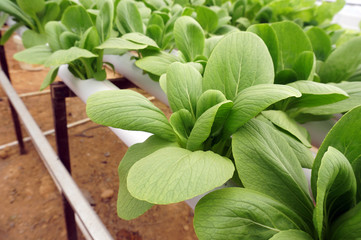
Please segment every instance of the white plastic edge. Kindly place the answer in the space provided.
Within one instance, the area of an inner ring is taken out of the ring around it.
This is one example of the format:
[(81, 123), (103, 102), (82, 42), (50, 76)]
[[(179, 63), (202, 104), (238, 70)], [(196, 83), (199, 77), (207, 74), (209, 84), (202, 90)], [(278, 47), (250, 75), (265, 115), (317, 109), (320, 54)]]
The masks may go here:
[[(63, 65), (59, 68), (58, 75), (67, 86), (68, 86), (85, 104), (89, 96), (99, 91), (110, 90), (114, 90), (119, 89), (113, 84), (109, 80), (102, 81), (98, 81), (94, 79), (82, 80), (76, 78), (71, 74), (66, 65)], [(131, 131), (113, 128), (109, 127), (118, 137), (121, 140), (129, 147), (137, 143), (141, 143), (145, 141), (148, 137), (152, 135), (151, 133), (139, 131)]]
[(168, 100), (166, 95), (161, 88), (158, 82), (152, 80), (148, 75), (144, 74), (142, 70), (135, 65), (135, 60), (131, 59), (133, 55), (128, 52), (120, 56), (118, 55), (105, 55), (103, 59), (104, 62), (112, 63), (116, 71), (116, 72), (122, 75), (130, 81), (136, 85), (149, 93), (165, 104), (169, 106)]

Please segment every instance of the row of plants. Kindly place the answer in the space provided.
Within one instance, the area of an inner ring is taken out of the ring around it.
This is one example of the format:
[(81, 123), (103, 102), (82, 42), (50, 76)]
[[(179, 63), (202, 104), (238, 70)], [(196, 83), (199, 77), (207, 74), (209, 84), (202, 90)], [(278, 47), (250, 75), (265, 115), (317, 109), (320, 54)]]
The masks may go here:
[[(18, 1), (3, 0), (0, 4), (0, 10), (14, 16), (18, 23), (9, 29), (3, 41), (21, 24), (30, 28), (22, 36), (28, 49), (14, 56), (19, 60), (52, 67), (41, 88), (48, 86), (55, 78), (60, 65), (66, 64), (73, 75), (81, 79), (106, 80), (104, 65), (114, 65), (103, 61), (104, 54), (121, 54), (132, 51), (135, 64), (156, 81), (167, 95), (172, 114), (169, 119), (145, 97), (131, 90), (104, 91), (94, 94), (87, 100), (87, 113), (92, 120), (100, 124), (117, 128), (150, 132), (155, 134), (144, 142), (130, 147), (119, 165), (119, 188), (117, 210), (119, 217), (129, 220), (138, 217), (155, 204), (168, 204), (183, 201), (208, 192), (230, 180), (235, 187), (216, 191), (206, 195), (196, 207), (194, 225), (199, 239), (344, 239), (358, 239), (361, 235), (355, 224), (359, 219), (360, 153), (359, 140), (360, 94), (361, 38), (358, 33), (350, 33), (328, 22), (343, 5), (345, 1), (324, 2), (318, 7), (314, 1), (173, 1), (135, 1), (131, 0), (81, 1), (54, 0)], [(314, 162), (310, 149), (309, 133), (297, 123), (329, 118), (334, 113), (348, 112), (327, 136)], [(302, 168), (312, 169), (312, 199)], [(50, 7), (59, 13), (46, 18)], [(35, 30), (40, 27), (45, 31)]]

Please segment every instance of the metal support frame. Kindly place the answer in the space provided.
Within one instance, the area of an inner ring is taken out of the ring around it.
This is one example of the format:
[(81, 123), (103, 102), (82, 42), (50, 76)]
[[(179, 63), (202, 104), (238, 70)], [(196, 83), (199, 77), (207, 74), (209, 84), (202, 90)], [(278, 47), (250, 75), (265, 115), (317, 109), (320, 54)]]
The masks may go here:
[[(51, 96), (53, 111), (54, 126), (56, 142), (57, 149), (58, 155), (61, 160), (68, 171), (71, 175), (71, 167), (69, 146), (68, 135), (67, 123), (66, 104), (66, 98), (77, 96), (62, 82), (55, 82), (50, 85), (51, 92)], [(77, 240), (77, 233), (74, 214), (73, 209), (67, 200), (63, 195), (63, 200), (65, 219), (66, 222), (68, 239), (71, 240)], [(114, 84), (120, 88), (125, 88), (136, 87), (130, 82), (124, 78), (119, 78), (111, 80)]]
[[(24, 143), (22, 134), (21, 127), (18, 115), (10, 101), (8, 101), (9, 103), (10, 108), (14, 126), (15, 132), (19, 146), (19, 148), (20, 154), (24, 154), (26, 153)], [(10, 75), (9, 73), (8, 66), (6, 58), (4, 46), (2, 45), (0, 45), (0, 57), (1, 69), (3, 70), (9, 81), (11, 83)], [(0, 39), (2, 35), (0, 30)]]

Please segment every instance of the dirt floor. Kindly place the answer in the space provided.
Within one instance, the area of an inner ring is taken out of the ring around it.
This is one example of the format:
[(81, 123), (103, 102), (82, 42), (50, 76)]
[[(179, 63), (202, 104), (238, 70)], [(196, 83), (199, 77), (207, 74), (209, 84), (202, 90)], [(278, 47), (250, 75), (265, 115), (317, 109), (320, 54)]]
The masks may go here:
[[(83, 124), (69, 129), (70, 150), (73, 177), (111, 234), (115, 239), (136, 240), (178, 240), (197, 239), (192, 226), (193, 212), (187, 204), (181, 203), (164, 206), (155, 206), (143, 216), (131, 221), (125, 221), (118, 218), (116, 212), (116, 199), (118, 184), (117, 165), (128, 148), (107, 128), (99, 126), (91, 122)], [(53, 182), (31, 142), (26, 142), (26, 154), (20, 156), (17, 145), (0, 150), (0, 240), (66, 240), (66, 232), (63, 213), (61, 196), (58, 192)], [(47, 71), (26, 71), (21, 69), (19, 64), (12, 57), (16, 49), (13, 42), (9, 41), (5, 46), (12, 81), (15, 88), (19, 94), (38, 91)], [(53, 122), (52, 111), (49, 92), (39, 96), (23, 97), (25, 103), (35, 120), (43, 131), (53, 129)], [(16, 140), (9, 107), (6, 95), (0, 86), (0, 146)], [(67, 103), (68, 124), (87, 118), (85, 111), (85, 104), (77, 98), (68, 98)], [(54, 148), (55, 140), (54, 135), (50, 135), (47, 137)], [(168, 111), (166, 107), (157, 101), (152, 101), (157, 105)], [(25, 137), (27, 132), (23, 131)]]

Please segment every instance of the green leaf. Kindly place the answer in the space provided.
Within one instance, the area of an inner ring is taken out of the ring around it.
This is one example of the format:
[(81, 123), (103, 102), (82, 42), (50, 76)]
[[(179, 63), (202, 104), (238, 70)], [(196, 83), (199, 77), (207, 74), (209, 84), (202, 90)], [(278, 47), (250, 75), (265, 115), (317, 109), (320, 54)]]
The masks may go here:
[(278, 40), (275, 32), (272, 27), (268, 24), (254, 24), (247, 29), (248, 32), (252, 32), (256, 34), (263, 40), (267, 47), (269, 51), (272, 58), (273, 63), (275, 72), (277, 71), (278, 61), (278, 51), (279, 53), (278, 44)]
[(197, 21), (190, 17), (186, 16), (182, 16), (176, 20), (173, 31), (175, 42), (177, 47), (183, 54), (187, 62), (189, 62), (199, 55), (202, 55), (203, 53), (205, 38), (202, 28)]
[(205, 42), (204, 50), (203, 55), (207, 57), (208, 59), (211, 54), (214, 48), (219, 41), (223, 36), (213, 36), (211, 37), (206, 39)]
[(62, 49), (68, 49), (76, 45), (75, 43), (80, 40), (79, 35), (76, 34), (72, 32), (66, 31), (64, 31), (60, 36), (60, 41)]
[(138, 199), (133, 197), (129, 192), (127, 186), (127, 177), (129, 171), (135, 163), (147, 156), (151, 154), (160, 149), (171, 146), (176, 144), (164, 140), (153, 135), (144, 142), (133, 145), (130, 147), (120, 162), (118, 169), (119, 181), (119, 187), (117, 203), (117, 213), (119, 217), (126, 220), (130, 220), (135, 218), (141, 215), (153, 206), (153, 204)]
[(143, 44), (134, 43), (134, 42), (126, 40), (122, 38), (109, 38), (99, 46), (98, 45), (97, 49), (111, 49), (130, 50), (136, 50), (143, 49), (147, 47), (147, 45)]
[(251, 120), (237, 131), (232, 138), (232, 146), (237, 172), (245, 188), (252, 189), (268, 195), (286, 205), (301, 217), (310, 226), (312, 226), (312, 216), (313, 204), (310, 196), (308, 192), (308, 185), (300, 164), (292, 150), (286, 141), (276, 130), (264, 123), (258, 120)]
[(206, 111), (197, 119), (191, 132), (187, 144), (187, 149), (193, 151), (202, 149), (202, 145), (210, 135), (215, 126), (222, 125), (231, 110), (233, 106), (232, 102), (228, 100), (220, 103), (210, 108)]
[(55, 68), (50, 68), (50, 69), (45, 78), (40, 87), (40, 91), (44, 90), (44, 89), (52, 83), (53, 83), (57, 75), (59, 67), (53, 67)]
[(286, 84), (297, 81), (297, 74), (293, 69), (289, 69), (287, 68), (280, 71), (276, 74), (274, 82), (277, 84)]
[[(311, 179), (311, 185), (313, 193), (315, 197), (317, 196), (316, 189), (317, 185), (317, 181), (321, 164), (321, 160), (324, 154), (330, 146), (340, 151), (349, 161), (352, 165), (361, 159), (361, 121), (360, 123), (361, 115), (361, 105), (353, 109), (343, 116), (333, 127), (328, 134), (320, 147), (315, 159)], [(358, 171), (354, 173), (358, 182), (360, 182), (361, 170), (357, 169)], [(358, 186), (357, 196), (358, 202), (361, 198), (361, 186)]]
[(242, 239), (268, 239), (282, 230), (297, 229), (306, 230), (307, 226), (297, 214), (287, 207), (279, 202), (268, 196), (246, 188), (225, 188), (210, 193), (201, 199), (196, 206), (195, 210), (194, 223), (195, 232), (200, 240), (206, 240), (210, 239), (217, 240)]
[(56, 51), (62, 49), (61, 45), (60, 36), (66, 29), (64, 25), (62, 23), (54, 21), (50, 21), (45, 25), (45, 29), (47, 40), (48, 43), (52, 51)]
[(297, 240), (311, 240), (313, 239), (310, 235), (303, 231), (297, 230), (291, 229), (293, 230), (289, 230), (281, 231), (273, 236), (270, 240), (290, 240), (288, 239)]
[(218, 17), (216, 13), (211, 9), (207, 7), (203, 6), (197, 6), (196, 9), (197, 16), (196, 19), (203, 29), (209, 33), (213, 32), (217, 27), (218, 25)]
[(94, 26), (90, 28), (82, 35), (82, 37), (79, 42), (79, 47), (90, 51), (92, 52), (95, 48), (99, 46), (100, 42), (100, 38), (99, 37), (98, 32), (95, 26)]
[(149, 46), (155, 49), (159, 49), (159, 47), (156, 42), (152, 39), (143, 34), (136, 32), (132, 32), (134, 33), (128, 33), (123, 35), (122, 38), (129, 41), (133, 42), (137, 44), (140, 44)]
[(25, 62), (31, 64), (44, 64), (51, 55), (52, 54), (51, 50), (48, 46), (44, 45), (39, 45), (31, 48), (29, 48), (15, 54), (14, 57), (17, 61)]
[(96, 28), (98, 32), (99, 37), (100, 35), (101, 42), (103, 42), (110, 37), (113, 26), (112, 24), (113, 22), (113, 15), (114, 11), (113, 6), (113, 1), (111, 0), (105, 0), (107, 1), (103, 1), (102, 5), (96, 19)]
[(307, 29), (306, 33), (311, 42), (313, 50), (318, 60), (325, 61), (331, 52), (332, 48), (331, 40), (330, 38), (324, 30), (318, 27), (312, 27), (308, 29)]
[(324, 229), (324, 226), (328, 226), (340, 215), (352, 208), (356, 202), (356, 190), (357, 186), (355, 177), (351, 165), (344, 155), (336, 149), (330, 146), (323, 156), (319, 168), (314, 168), (313, 171), (318, 169), (316, 206), (314, 210), (314, 214), (313, 218), (319, 239), (323, 239), (326, 234), (328, 229)]
[(348, 94), (349, 98), (347, 98), (347, 99), (330, 104), (318, 106), (319, 107), (306, 108), (302, 110), (303, 113), (307, 113), (316, 115), (320, 114), (321, 115), (326, 115), (346, 112), (359, 105), (360, 105), (361, 101), (361, 82), (340, 82), (342, 83), (333, 84), (331, 85), (337, 87), (343, 90)]
[(294, 65), (293, 68), (297, 75), (297, 79), (300, 80), (307, 80), (311, 81), (313, 80), (316, 69), (316, 58), (313, 52), (311, 51), (305, 51), (298, 55), (298, 56)]
[(286, 131), (295, 137), (307, 147), (311, 147), (311, 144), (309, 140), (310, 137), (306, 129), (298, 124), (295, 120), (288, 116), (285, 112), (278, 110), (266, 110), (268, 111), (263, 111), (262, 114), (264, 116), (274, 124), (280, 128)]
[(136, 130), (149, 132), (169, 141), (175, 141), (175, 136), (173, 130), (163, 112), (152, 104), (149, 100), (137, 92), (130, 90), (110, 90), (108, 91), (102, 91), (91, 95), (87, 101), (87, 108), (86, 108), (88, 116), (95, 122), (102, 125), (129, 130)]
[(361, 235), (361, 227), (360, 229), (359, 224), (361, 221), (361, 203), (358, 203), (356, 206), (340, 217), (332, 224), (330, 228), (331, 232), (330, 237), (331, 235), (330, 240), (339, 240), (346, 239), (355, 240), (360, 239)]
[(195, 119), (196, 111), (196, 107), (198, 98), (202, 93), (202, 77), (200, 73), (196, 69), (189, 65), (177, 62), (171, 64), (168, 69), (167, 74), (167, 95), (170, 106), (173, 112), (177, 112), (178, 110), (185, 109), (189, 111)]
[(29, 29), (25, 31), (22, 36), (22, 42), (25, 48), (30, 48), (39, 45), (45, 45), (46, 43), (46, 37), (44, 34), (40, 34), (32, 30), (29, 30)]
[(312, 46), (309, 39), (300, 26), (293, 22), (287, 21), (282, 22), (272, 23), (271, 26), (276, 33), (279, 45), (279, 49), (278, 64), (277, 71), (279, 71), (288, 68), (292, 69), (298, 57), (302, 52), (307, 51), (312, 51)]
[(296, 108), (311, 107), (318, 106), (332, 103), (340, 101), (348, 98), (348, 94), (341, 89), (332, 85), (320, 83), (309, 81), (296, 81), (296, 82), (288, 84), (288, 86), (292, 87), (299, 90), (303, 95), (299, 98), (294, 100), (289, 104), (288, 108), (298, 107)]
[(42, 11), (44, 9), (45, 5), (45, 0), (31, 0), (33, 1), (25, 0), (16, 0), (17, 3), (22, 10), (26, 13), (32, 16), (33, 16), (37, 13)]
[(319, 23), (317, 24), (321, 24), (326, 20), (332, 20), (333, 16), (338, 12), (344, 7), (346, 1), (344, 0), (336, 0), (335, 2), (331, 2), (323, 1), (321, 5), (317, 7), (315, 12), (316, 20)]
[[(24, 25), (22, 22), (18, 22), (20, 23), (17, 23), (8, 28), (4, 34), (3, 32), (3, 35), (1, 37), (0, 45), (4, 45), (7, 41), (13, 34), (17, 29)], [(2, 26), (0, 22), (0, 26), (2, 29)], [(5, 22), (7, 20), (6, 18)]]
[(194, 118), (190, 112), (188, 110), (184, 109), (180, 109), (180, 110), (172, 114), (169, 120), (169, 121), (181, 144), (180, 145), (185, 148), (190, 134), (195, 122)]
[(167, 72), (168, 67), (173, 63), (179, 61), (177, 57), (171, 54), (164, 52), (160, 52), (152, 56), (147, 56), (140, 59), (135, 62), (135, 65), (140, 68), (155, 75), (159, 76)]
[(241, 91), (234, 101), (234, 105), (230, 114), (225, 124), (224, 134), (229, 136), (236, 131), (240, 127), (258, 114), (265, 109), (271, 105), (281, 100), (291, 97), (300, 97), (301, 95), (299, 91), (293, 88), (287, 86), (281, 85), (263, 84), (253, 86), (245, 89)]
[(227, 99), (233, 100), (244, 89), (251, 86), (264, 83), (273, 83), (274, 75), (272, 60), (267, 48), (261, 39), (255, 34), (247, 32), (235, 32), (227, 35), (222, 39), (219, 42), (214, 49), (209, 59), (205, 70), (203, 82), (203, 91), (210, 89), (214, 89), (219, 90), (224, 93)]
[(25, 13), (17, 4), (10, 0), (1, 0), (0, 3), (0, 11), (1, 11), (5, 12), (14, 17), (22, 21), (33, 29), (35, 29), (34, 23), (32, 19), (26, 14)]
[(135, 197), (139, 199), (158, 204), (165, 204), (174, 203), (186, 200), (211, 190), (223, 184), (232, 177), (234, 170), (233, 163), (228, 159), (209, 151), (205, 152), (201, 151), (192, 152), (185, 149), (174, 147), (165, 147), (145, 157), (133, 165), (129, 172), (127, 180), (128, 191)]
[(51, 2), (47, 1), (46, 3), (45, 1), (45, 7), (42, 12), (41, 21), (42, 25), (45, 26), (45, 24), (51, 21), (57, 20), (61, 11), (59, 4), (56, 2)]
[(86, 31), (88, 29), (93, 26), (92, 20), (91, 19), (85, 8), (79, 5), (75, 5), (67, 8), (63, 14), (61, 19), (61, 23), (65, 25), (68, 29), (77, 34), (80, 35)]
[(60, 66), (60, 65), (69, 63), (77, 59), (82, 58), (93, 58), (98, 56), (94, 54), (87, 50), (78, 48), (76, 47), (72, 47), (72, 48), (65, 50), (60, 50), (53, 53), (47, 60), (44, 64), (46, 67), (55, 66)]
[(121, 0), (117, 7), (117, 16), (119, 21), (121, 25), (127, 33), (134, 32), (144, 33), (143, 24), (141, 16), (139, 11), (134, 1), (130, 0)]
[(338, 47), (333, 51), (321, 67), (318, 73), (322, 82), (333, 82), (338, 83), (342, 81), (347, 81), (359, 67), (361, 60), (361, 36), (352, 39)]
[(198, 100), (197, 104), (197, 108), (196, 118), (198, 118), (206, 111), (212, 107), (218, 104), (227, 100), (222, 92), (215, 90), (210, 89), (201, 94)]

